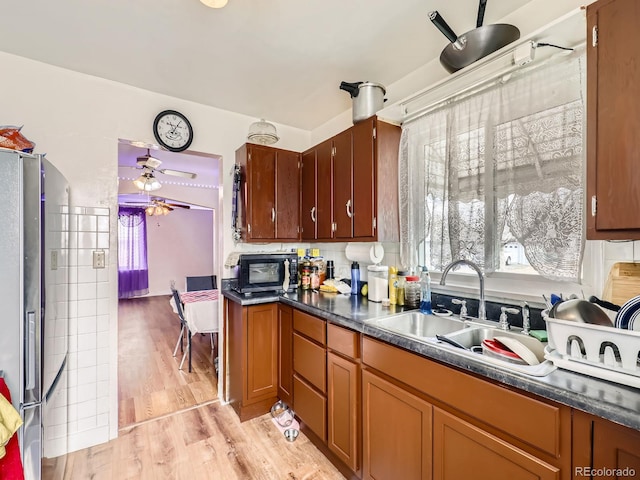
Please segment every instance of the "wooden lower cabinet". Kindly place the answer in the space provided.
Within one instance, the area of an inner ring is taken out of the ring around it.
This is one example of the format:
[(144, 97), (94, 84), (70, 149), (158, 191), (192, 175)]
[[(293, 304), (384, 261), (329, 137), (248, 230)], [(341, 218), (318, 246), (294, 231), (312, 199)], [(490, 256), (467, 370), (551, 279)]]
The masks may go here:
[(433, 470), (434, 478), (441, 480), (455, 480), (464, 479), (485, 480), (506, 479), (510, 480), (559, 479), (560, 470), (503, 440), (445, 411), (434, 407), (433, 424)]
[[(363, 370), (362, 375), (363, 403), (363, 479), (380, 480), (426, 480), (432, 478), (432, 405), (368, 371)], [(475, 478), (471, 476), (458, 478)]]
[(309, 428), (315, 433), (322, 442), (326, 442), (327, 434), (327, 424), (326, 417), (327, 405), (326, 396), (317, 391), (302, 378), (294, 374), (293, 382), (294, 400), (294, 407), (296, 414), (302, 421)]
[(573, 475), (574, 480), (589, 478), (640, 478), (640, 432), (603, 420), (577, 410), (574, 414), (573, 433), (574, 442)]
[(283, 401), (289, 405), (293, 405), (293, 309), (287, 305), (278, 304), (278, 340), (279, 344), (278, 353), (278, 397)]
[(277, 304), (275, 303), (243, 307), (239, 304), (225, 299), (226, 305), (225, 309), (228, 335), (227, 339), (229, 368), (229, 402), (239, 415), (241, 422), (269, 412), (270, 407), (277, 399), (277, 390), (278, 380), (277, 375), (278, 325)]
[(328, 448), (353, 471), (357, 472), (360, 467), (360, 444), (361, 440), (360, 429), (361, 388), (360, 375), (360, 364), (341, 357), (331, 352), (327, 352), (327, 388)]

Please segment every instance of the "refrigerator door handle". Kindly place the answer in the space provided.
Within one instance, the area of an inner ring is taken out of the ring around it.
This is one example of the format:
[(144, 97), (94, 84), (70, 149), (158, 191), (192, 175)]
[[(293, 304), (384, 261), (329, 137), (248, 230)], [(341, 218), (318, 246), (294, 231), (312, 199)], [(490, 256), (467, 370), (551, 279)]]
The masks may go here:
[(36, 314), (33, 310), (27, 313), (26, 320), (26, 340), (27, 344), (25, 350), (25, 390), (31, 390), (35, 388), (36, 366)]

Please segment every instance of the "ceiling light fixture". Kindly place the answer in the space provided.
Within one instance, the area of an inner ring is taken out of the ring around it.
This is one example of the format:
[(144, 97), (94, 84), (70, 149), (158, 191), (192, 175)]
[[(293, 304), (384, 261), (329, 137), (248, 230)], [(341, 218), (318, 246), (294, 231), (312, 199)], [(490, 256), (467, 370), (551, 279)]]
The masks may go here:
[(258, 122), (252, 123), (249, 128), (249, 132), (247, 137), (249, 141), (264, 145), (268, 145), (276, 143), (279, 139), (276, 128), (274, 125), (262, 119)]
[(171, 210), (166, 206), (164, 205), (149, 205), (145, 210), (146, 214), (150, 216), (167, 215), (168, 215)]
[(161, 186), (160, 182), (154, 177), (152, 173), (148, 172), (144, 172), (140, 177), (133, 181), (133, 184), (139, 189), (147, 192), (156, 190), (160, 188)]
[(214, 8), (223, 8), (228, 2), (228, 0), (200, 0), (203, 4), (209, 7)]

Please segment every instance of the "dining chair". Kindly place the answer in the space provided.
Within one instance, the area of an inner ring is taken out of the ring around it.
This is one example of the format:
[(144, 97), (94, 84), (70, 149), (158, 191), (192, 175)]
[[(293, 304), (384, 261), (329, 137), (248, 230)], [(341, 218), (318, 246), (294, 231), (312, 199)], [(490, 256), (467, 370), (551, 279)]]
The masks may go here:
[(180, 299), (179, 292), (172, 285), (171, 289), (176, 310), (180, 321), (181, 327), (180, 333), (173, 352), (173, 356), (175, 357), (179, 346), (181, 347), (181, 352), (184, 352), (183, 341), (185, 332), (189, 329), (185, 319), (181, 300)]
[(217, 282), (216, 275), (207, 275), (205, 276), (186, 276), (186, 291), (211, 290), (217, 289)]

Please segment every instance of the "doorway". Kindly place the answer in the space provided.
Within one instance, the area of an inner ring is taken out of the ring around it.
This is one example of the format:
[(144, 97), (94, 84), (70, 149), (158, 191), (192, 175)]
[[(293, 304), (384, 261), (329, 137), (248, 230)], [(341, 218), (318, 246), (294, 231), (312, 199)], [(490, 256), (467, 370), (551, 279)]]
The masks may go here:
[[(149, 283), (147, 295), (119, 300), (118, 317), (118, 423), (119, 429), (218, 400), (218, 383), (209, 336), (197, 335), (192, 338), (192, 373), (185, 364), (183, 371), (178, 369), (182, 354), (179, 347), (175, 358), (173, 353), (180, 331), (179, 320), (169, 303), (171, 281), (180, 292), (185, 290), (185, 276), (214, 274), (221, 278), (220, 246), (221, 217), (218, 213), (222, 204), (221, 156), (191, 152), (174, 153), (155, 149), (151, 146), (121, 140), (118, 149), (119, 171), (119, 205), (146, 207), (162, 205), (166, 209), (147, 209), (147, 250)], [(132, 182), (143, 173), (147, 173), (144, 158), (150, 155), (162, 163), (151, 172), (161, 185), (161, 189), (142, 193)], [(195, 173), (195, 178), (166, 174), (163, 170)]]

